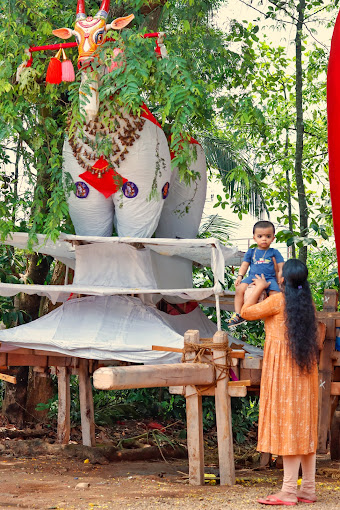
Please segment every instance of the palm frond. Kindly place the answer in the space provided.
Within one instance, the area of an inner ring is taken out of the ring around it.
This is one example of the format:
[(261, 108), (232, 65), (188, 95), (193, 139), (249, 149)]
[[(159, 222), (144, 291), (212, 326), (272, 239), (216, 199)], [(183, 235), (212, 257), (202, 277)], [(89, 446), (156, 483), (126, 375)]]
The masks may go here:
[(214, 237), (218, 239), (223, 242), (227, 242), (232, 232), (232, 231), (239, 227), (237, 224), (231, 221), (227, 220), (221, 216), (217, 214), (212, 214), (203, 219), (199, 228), (198, 236), (199, 238)]
[[(243, 207), (255, 216), (259, 217), (265, 211), (269, 218), (269, 212), (263, 196), (260, 184), (257, 177), (256, 172), (247, 162), (243, 156), (235, 149), (230, 141), (225, 139), (205, 135), (200, 138), (205, 152), (208, 168), (217, 169), (221, 176), (224, 186), (227, 188), (231, 198), (237, 193)], [(238, 174), (238, 178), (234, 177)]]

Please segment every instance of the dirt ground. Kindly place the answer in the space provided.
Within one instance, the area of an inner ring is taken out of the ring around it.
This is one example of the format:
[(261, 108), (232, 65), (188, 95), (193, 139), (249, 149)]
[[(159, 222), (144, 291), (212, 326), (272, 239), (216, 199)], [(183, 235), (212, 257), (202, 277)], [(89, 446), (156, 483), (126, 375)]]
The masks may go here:
[[(218, 484), (201, 487), (190, 486), (187, 478), (188, 468), (187, 460), (114, 462), (102, 465), (92, 464), (87, 459), (83, 460), (66, 457), (60, 453), (39, 454), (38, 456), (19, 456), (9, 447), (2, 444), (0, 451), (0, 478), (1, 482), (0, 509), (17, 508), (53, 510), (117, 509), (124, 510), (135, 509), (160, 510), (173, 508), (190, 509), (215, 509), (250, 510), (264, 507), (256, 502), (256, 498), (275, 492), (279, 489), (282, 478), (282, 469), (268, 469), (261, 470), (255, 466), (236, 470), (237, 484), (232, 487), (222, 487)], [(317, 484), (318, 502), (312, 507), (316, 510), (326, 510), (340, 509), (340, 464), (332, 462), (327, 456), (318, 456)], [(217, 466), (209, 466), (205, 471), (217, 474)], [(83, 484), (83, 488), (77, 488), (77, 484)], [(299, 507), (308, 505), (299, 503)]]

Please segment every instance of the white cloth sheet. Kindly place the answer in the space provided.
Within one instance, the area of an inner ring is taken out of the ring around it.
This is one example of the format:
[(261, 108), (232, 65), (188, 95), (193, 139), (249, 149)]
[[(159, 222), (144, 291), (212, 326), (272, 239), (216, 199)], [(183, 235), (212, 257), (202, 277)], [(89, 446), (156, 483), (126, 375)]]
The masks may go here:
[(76, 246), (76, 268), (73, 285), (97, 286), (121, 288), (132, 288), (155, 289), (158, 287), (153, 273), (150, 250), (148, 248), (138, 249), (128, 244), (98, 244), (89, 244), (80, 246)]
[(189, 329), (199, 329), (201, 338), (212, 336), (216, 330), (216, 325), (211, 322), (198, 307), (189, 314), (173, 316), (164, 313), (152, 307), (144, 306), (139, 299), (126, 296), (109, 296), (105, 297), (87, 297), (68, 301), (49, 314), (27, 324), (5, 330), (0, 331), (1, 352), (12, 350), (14, 346), (32, 349), (46, 350), (76, 357), (84, 357), (89, 359), (112, 360), (112, 359), (150, 364), (155, 363), (170, 363), (180, 361), (181, 354), (172, 352), (152, 351), (152, 345), (159, 345), (183, 348), (183, 333)]

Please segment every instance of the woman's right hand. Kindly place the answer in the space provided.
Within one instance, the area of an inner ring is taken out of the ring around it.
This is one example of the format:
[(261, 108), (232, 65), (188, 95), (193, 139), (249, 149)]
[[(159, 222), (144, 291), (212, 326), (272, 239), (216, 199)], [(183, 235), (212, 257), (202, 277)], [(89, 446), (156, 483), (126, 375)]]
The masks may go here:
[(255, 277), (253, 280), (253, 284), (255, 285), (257, 289), (261, 289), (261, 291), (266, 289), (270, 286), (270, 282), (267, 282), (263, 274), (261, 276), (257, 275), (255, 275)]

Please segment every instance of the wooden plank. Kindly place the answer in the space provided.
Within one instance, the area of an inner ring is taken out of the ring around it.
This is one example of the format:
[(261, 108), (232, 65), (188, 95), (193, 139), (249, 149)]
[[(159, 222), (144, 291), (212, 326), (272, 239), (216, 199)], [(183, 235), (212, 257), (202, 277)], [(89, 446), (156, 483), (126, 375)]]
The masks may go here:
[(175, 394), (184, 395), (185, 393), (185, 387), (183, 386), (169, 386), (169, 393), (171, 394)]
[[(185, 351), (184, 350), (180, 348), (176, 348), (172, 347), (152, 345), (152, 350), (158, 351), (173, 352), (183, 353)], [(243, 359), (245, 356), (245, 351), (243, 350), (233, 350), (230, 354), (231, 359), (232, 358)], [(211, 339), (204, 339), (206, 340), (210, 340), (211, 342)]]
[(230, 353), (230, 357), (233, 358), (244, 359), (245, 357), (245, 351), (243, 350), (234, 350)]
[(70, 439), (70, 404), (71, 400), (70, 395), (70, 376), (67, 367), (57, 367), (58, 387), (58, 415), (57, 438), (57, 442), (61, 444), (68, 444)]
[(208, 385), (213, 383), (215, 379), (214, 375), (214, 366), (203, 363), (201, 364), (195, 363), (179, 363), (175, 364), (152, 365), (117, 367), (103, 367), (96, 370), (93, 375), (93, 383), (96, 389), (106, 390), (139, 388), (162, 387), (175, 386), (179, 384), (186, 385)]
[(340, 394), (340, 382), (331, 382), (331, 395), (334, 396), (339, 396)]
[(215, 400), (217, 435), (219, 460), (220, 482), (221, 485), (233, 485), (235, 482), (235, 472), (233, 448), (232, 423), (231, 416), (231, 402), (228, 390), (228, 379), (227, 375), (220, 367), (226, 364), (226, 352), (219, 349), (219, 345), (228, 342), (227, 332), (219, 331), (214, 334), (213, 340), (214, 344), (213, 357), (216, 362), (216, 379)]
[(263, 359), (264, 358), (254, 357), (247, 357), (247, 356), (242, 360), (240, 362), (240, 366), (241, 368), (250, 369), (255, 369), (259, 370), (262, 369)]
[(81, 417), (82, 437), (84, 446), (95, 446), (95, 432), (94, 409), (92, 389), (88, 367), (89, 363), (87, 359), (79, 359), (79, 394)]
[(326, 325), (326, 334), (324, 346), (320, 353), (319, 372), (319, 402), (318, 425), (318, 453), (327, 453), (327, 439), (329, 435), (330, 429), (331, 395), (331, 382), (333, 371), (332, 355), (334, 351), (336, 334), (335, 319), (340, 317), (340, 313), (335, 311), (338, 305), (338, 295), (335, 289), (325, 289), (323, 311), (317, 313), (318, 319), (323, 319)]
[(152, 345), (152, 350), (157, 351), (174, 352), (182, 353), (185, 351), (181, 348), (178, 348), (162, 346)]
[[(325, 305), (323, 311), (317, 311), (316, 314), (317, 319), (320, 320), (325, 321), (323, 320), (331, 319), (340, 320), (340, 311), (327, 311), (325, 307)], [(334, 291), (336, 294), (336, 290), (334, 289), (327, 289), (325, 290), (325, 294), (326, 296), (326, 292)]]
[[(247, 386), (228, 386), (228, 393), (230, 397), (245, 397), (247, 394)], [(169, 389), (170, 394), (176, 394), (185, 395), (185, 388), (189, 388), (189, 387), (179, 386), (170, 386)], [(215, 396), (215, 386), (208, 389), (202, 389), (198, 386), (199, 393), (203, 396)], [(190, 387), (191, 388), (197, 388), (195, 387)]]
[(0, 373), (0, 379), (13, 384), (17, 384), (17, 381), (15, 376), (13, 376), (6, 374)]
[(37, 356), (30, 354), (16, 354), (11, 351), (8, 355), (8, 361), (7, 359), (8, 366), (47, 366), (47, 356)]
[[(192, 386), (187, 386), (185, 395), (186, 399), (187, 436), (187, 444), (189, 464), (189, 483), (192, 485), (204, 485), (204, 448), (203, 425), (202, 402), (202, 396), (197, 393), (196, 389)], [(184, 344), (195, 343), (200, 343), (199, 331), (195, 330), (188, 330), (184, 335)], [(191, 361), (193, 353), (189, 352), (185, 354), (185, 360)], [(197, 364), (186, 363), (184, 366), (191, 366), (196, 369)], [(215, 375), (213, 369), (213, 380)]]
[(0, 366), (7, 366), (7, 353), (0, 353)]
[(247, 386), (251, 386), (251, 382), (250, 379), (246, 379), (248, 380), (229, 381), (228, 382), (228, 386), (237, 387)]
[(41, 356), (56, 357), (63, 357), (63, 358), (67, 357), (67, 355), (60, 353), (52, 351), (41, 350), (35, 349), (33, 352), (33, 354)]
[(72, 365), (72, 358), (70, 357), (49, 356), (48, 356), (48, 361), (47, 359), (48, 366), (54, 366), (59, 367), (57, 366), (64, 367), (68, 367)]
[(245, 397), (247, 394), (247, 387), (245, 386), (228, 386), (228, 393), (230, 397)]
[(25, 348), (18, 348), (9, 352), (12, 354), (23, 354), (27, 355), (34, 354), (34, 353), (33, 349)]

